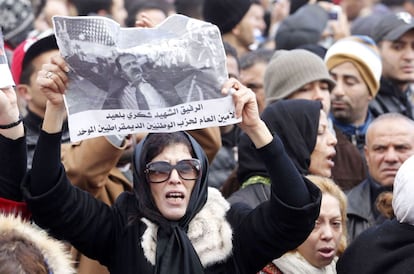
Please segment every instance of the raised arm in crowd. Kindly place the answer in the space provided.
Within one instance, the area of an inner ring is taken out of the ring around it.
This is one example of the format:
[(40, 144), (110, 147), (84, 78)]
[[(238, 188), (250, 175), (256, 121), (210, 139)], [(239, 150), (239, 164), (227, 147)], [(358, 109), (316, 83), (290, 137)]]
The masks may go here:
[(15, 213), (22, 214), (24, 218), (29, 216), (26, 204), (24, 203), (20, 188), (20, 184), (26, 173), (26, 168), (27, 158), (23, 124), (19, 114), (19, 110), (15, 90), (11, 87), (0, 89), (0, 171), (0, 211), (7, 213)]
[[(207, 186), (208, 161), (203, 149), (189, 134), (182, 132), (148, 134), (135, 148), (133, 156), (133, 193), (123, 192), (112, 207), (96, 199), (84, 191), (72, 186), (60, 161), (60, 136), (65, 110), (62, 97), (68, 80), (66, 75), (57, 72), (65, 69), (60, 59), (53, 59), (52, 63), (44, 65), (38, 76), (37, 80), (48, 101), (43, 127), (33, 159), (33, 167), (23, 185), (24, 195), (31, 210), (35, 221), (39, 226), (49, 229), (53, 235), (68, 241), (83, 253), (107, 266), (111, 273), (255, 273), (270, 261), (295, 248), (303, 242), (312, 230), (319, 213), (321, 194), (318, 188), (299, 174), (287, 155), (278, 136), (273, 136), (260, 118), (254, 93), (235, 79), (228, 80), (223, 86), (223, 94), (227, 95), (229, 91), (234, 100), (237, 116), (243, 118), (240, 127), (249, 136), (265, 163), (272, 183), (271, 198), (253, 210), (240, 206), (231, 207), (217, 190)], [(52, 77), (45, 77), (51, 71)]]

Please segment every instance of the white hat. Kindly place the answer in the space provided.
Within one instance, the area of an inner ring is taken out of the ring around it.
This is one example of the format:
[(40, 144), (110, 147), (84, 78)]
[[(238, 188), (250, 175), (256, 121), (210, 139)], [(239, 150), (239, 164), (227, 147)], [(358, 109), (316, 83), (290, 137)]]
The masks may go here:
[(394, 182), (393, 195), (393, 199), (392, 204), (394, 211), (396, 217), (399, 222), (414, 225), (414, 154), (404, 162), (399, 169), (395, 178)]

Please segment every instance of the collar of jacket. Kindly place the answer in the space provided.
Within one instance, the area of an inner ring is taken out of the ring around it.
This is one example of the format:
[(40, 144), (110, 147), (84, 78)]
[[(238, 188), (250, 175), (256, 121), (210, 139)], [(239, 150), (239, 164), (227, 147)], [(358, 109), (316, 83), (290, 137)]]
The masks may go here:
[[(362, 125), (358, 126), (353, 126), (355, 125), (343, 123), (337, 120), (332, 114), (330, 115), (334, 124), (338, 128), (339, 128), (350, 140), (352, 136), (357, 136), (355, 137), (361, 136), (365, 136), (367, 130), (369, 125), (372, 121), (373, 120), (373, 116), (369, 110), (365, 121)], [(365, 142), (364, 137), (361, 141), (363, 140)]]
[(391, 95), (396, 97), (400, 99), (405, 99), (407, 94), (411, 92), (410, 85), (407, 86), (409, 87), (405, 90), (400, 90), (398, 86), (398, 82), (394, 80), (382, 77), (381, 76), (380, 83), (380, 90), (379, 88), (378, 94), (391, 96), (389, 95)]
[(368, 175), (368, 178), (353, 188), (347, 193), (348, 202), (347, 215), (355, 215), (360, 217), (364, 219), (369, 222), (374, 220), (371, 218), (375, 218), (374, 211), (374, 206), (375, 200), (379, 193), (386, 191), (392, 191), (392, 187), (383, 187), (377, 182)]
[[(36, 145), (37, 143), (38, 137), (40, 133), (42, 124), (43, 122), (43, 118), (39, 116), (27, 108), (26, 107), (27, 112), (28, 113), (24, 116), (23, 121), (26, 131), (26, 137), (28, 146), (29, 145)], [(62, 127), (62, 143), (69, 142), (70, 139), (68, 126), (68, 122), (66, 119)]]
[(269, 177), (259, 176), (261, 175), (256, 175), (251, 177), (242, 184), (241, 188), (244, 188), (250, 185), (256, 184), (261, 183), (259, 184), (271, 185), (271, 181)]
[[(203, 266), (206, 267), (222, 261), (231, 256), (233, 247), (232, 242), (232, 229), (226, 218), (226, 213), (229, 209), (230, 205), (216, 188), (208, 187), (208, 198), (206, 203), (197, 215), (189, 222), (188, 236), (198, 255)], [(148, 226), (143, 235), (141, 244), (144, 251), (144, 255), (151, 264), (155, 266), (156, 254), (156, 244), (158, 226), (145, 218), (140, 219)]]
[(347, 215), (355, 215), (367, 221), (371, 220), (372, 212), (371, 214), (370, 195), (370, 188), (368, 178), (353, 188), (347, 193), (348, 203), (347, 211)]

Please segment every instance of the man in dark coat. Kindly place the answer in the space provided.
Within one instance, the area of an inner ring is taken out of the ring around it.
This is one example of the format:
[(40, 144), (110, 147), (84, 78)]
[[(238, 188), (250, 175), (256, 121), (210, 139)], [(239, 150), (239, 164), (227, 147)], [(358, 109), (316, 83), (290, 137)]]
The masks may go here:
[(414, 182), (414, 157), (412, 156), (404, 162), (398, 171), (395, 180), (392, 201), (392, 205), (396, 219), (385, 221), (382, 225), (380, 225), (369, 229), (360, 235), (346, 250), (337, 263), (337, 274), (343, 274), (348, 273), (352, 274), (357, 273), (414, 273), (414, 261), (413, 257), (414, 251), (414, 209), (413, 204)]
[(414, 80), (414, 49), (412, 46), (414, 42), (414, 21), (411, 15), (405, 12), (394, 14), (388, 14), (382, 17), (380, 21), (374, 28), (371, 35), (379, 46), (383, 67), (381, 82), (379, 91), (376, 97), (370, 104), (370, 108), (374, 116), (389, 112), (398, 112), (412, 119), (414, 118), (413, 113), (413, 105), (411, 99), (411, 95), (412, 91), (410, 85)]
[(395, 177), (398, 169), (404, 162), (408, 158), (414, 154), (414, 121), (398, 113), (388, 113), (377, 117), (370, 125), (367, 131), (365, 153), (369, 171), (369, 177), (360, 184), (350, 190), (347, 195), (348, 201), (347, 217), (348, 219), (347, 226), (349, 242), (353, 241), (360, 233), (372, 226), (384, 220), (381, 216), (376, 206), (377, 199), (386, 191), (392, 191)]

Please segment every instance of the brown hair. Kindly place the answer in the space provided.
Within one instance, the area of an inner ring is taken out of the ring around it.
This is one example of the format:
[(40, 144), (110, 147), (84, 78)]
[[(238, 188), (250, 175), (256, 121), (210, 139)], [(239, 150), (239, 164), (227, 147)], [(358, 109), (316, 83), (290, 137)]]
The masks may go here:
[(0, 273), (3, 274), (9, 273), (24, 274), (48, 274), (49, 270), (44, 257), (40, 250), (34, 245), (34, 243), (23, 237), (17, 234), (9, 233), (0, 234)]

